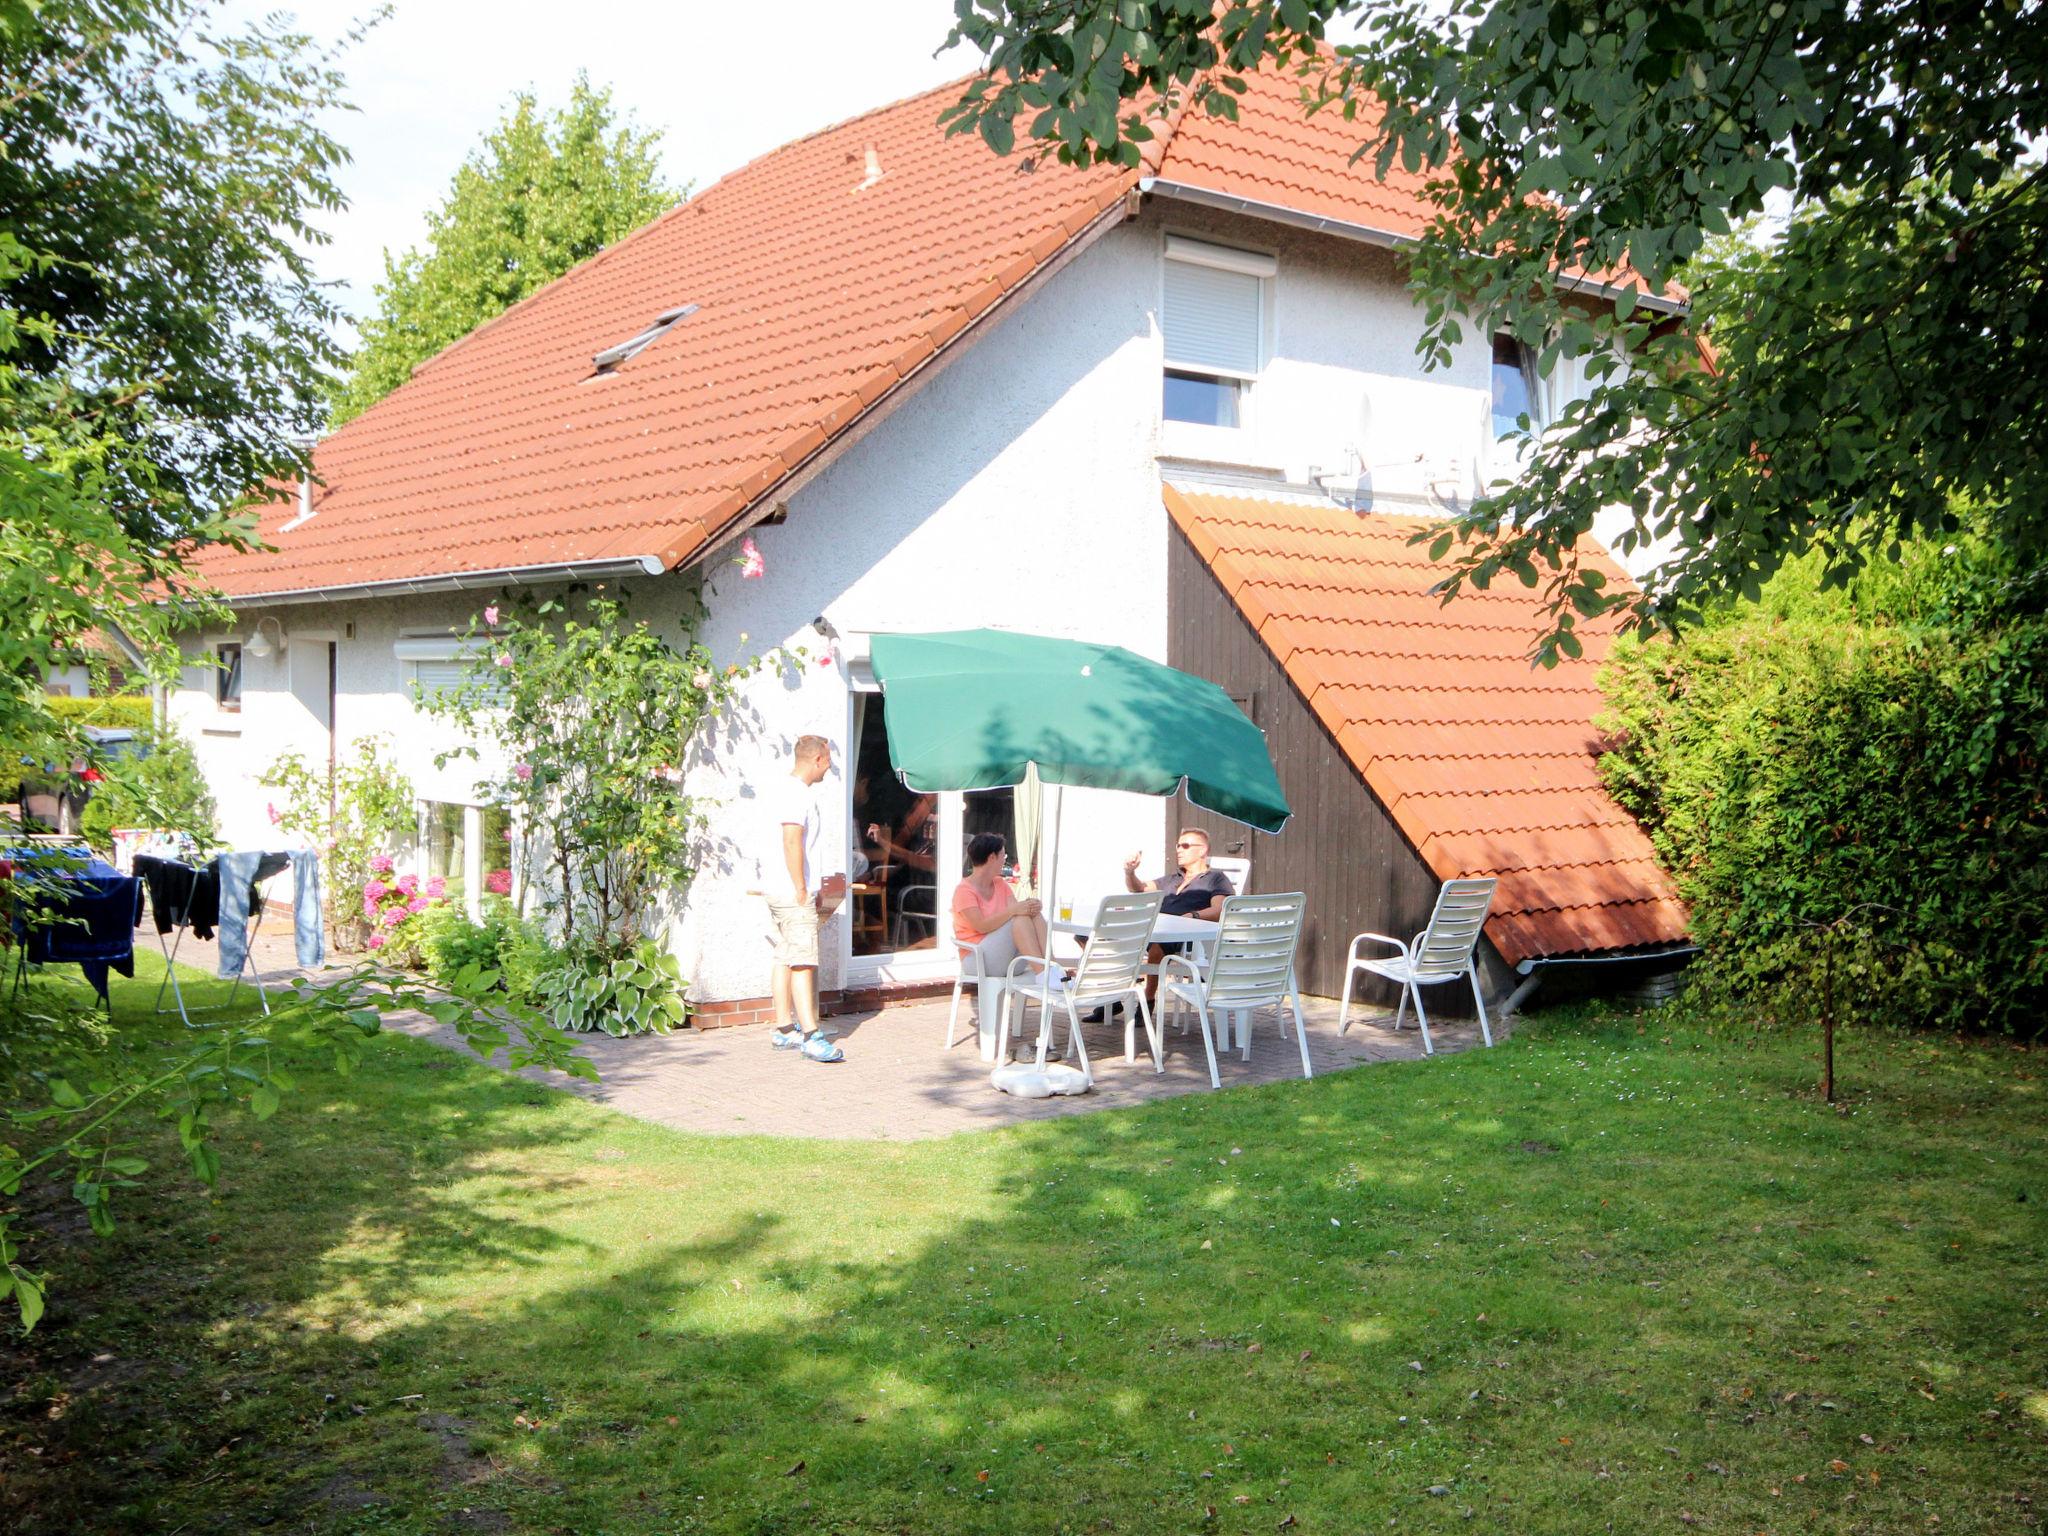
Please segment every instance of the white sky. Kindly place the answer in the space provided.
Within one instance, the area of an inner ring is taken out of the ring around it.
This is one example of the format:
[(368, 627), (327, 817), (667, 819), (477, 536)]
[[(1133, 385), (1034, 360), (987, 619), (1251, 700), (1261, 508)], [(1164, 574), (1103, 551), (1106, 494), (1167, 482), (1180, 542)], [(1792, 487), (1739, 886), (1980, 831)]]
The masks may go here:
[[(701, 191), (722, 175), (790, 139), (969, 72), (978, 61), (967, 49), (934, 59), (951, 25), (951, 0), (761, 0), (750, 4), (632, 0), (394, 0), (392, 13), (345, 62), (356, 111), (331, 126), (354, 157), (340, 178), (352, 206), (330, 225), (334, 242), (317, 257), (322, 276), (342, 283), (344, 307), (357, 314), (371, 307), (386, 247), (399, 252), (423, 239), (427, 209), (439, 203), (458, 165), (500, 117), (514, 92), (531, 87), (545, 107), (562, 104), (580, 67), (644, 127), (663, 129), (663, 169), (669, 181)], [(227, 0), (227, 18), (287, 10), (315, 37), (336, 38), (376, 0)]]

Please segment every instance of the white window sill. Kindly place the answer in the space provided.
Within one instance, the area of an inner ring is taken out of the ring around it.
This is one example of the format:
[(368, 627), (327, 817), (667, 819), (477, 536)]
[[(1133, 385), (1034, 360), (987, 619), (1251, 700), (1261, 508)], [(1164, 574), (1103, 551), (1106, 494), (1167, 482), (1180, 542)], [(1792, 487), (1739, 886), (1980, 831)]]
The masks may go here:
[(199, 728), (202, 735), (211, 736), (238, 737), (243, 734), (243, 726), (239, 720), (218, 720), (202, 724)]
[(1284, 474), (1285, 467), (1276, 455), (1261, 450), (1254, 433), (1244, 428), (1225, 428), (1171, 420), (1162, 422), (1157, 457)]

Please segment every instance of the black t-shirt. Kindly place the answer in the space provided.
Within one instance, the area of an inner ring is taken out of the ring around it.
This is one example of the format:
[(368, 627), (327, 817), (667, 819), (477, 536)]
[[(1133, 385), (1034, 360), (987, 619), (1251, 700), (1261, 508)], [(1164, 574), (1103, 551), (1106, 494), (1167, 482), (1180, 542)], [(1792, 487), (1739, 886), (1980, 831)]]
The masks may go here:
[(1235, 894), (1231, 881), (1223, 871), (1212, 868), (1198, 875), (1189, 876), (1177, 872), (1158, 881), (1156, 886), (1163, 894), (1161, 913), (1167, 915), (1189, 915), (1201, 912), (1219, 897), (1228, 897)]

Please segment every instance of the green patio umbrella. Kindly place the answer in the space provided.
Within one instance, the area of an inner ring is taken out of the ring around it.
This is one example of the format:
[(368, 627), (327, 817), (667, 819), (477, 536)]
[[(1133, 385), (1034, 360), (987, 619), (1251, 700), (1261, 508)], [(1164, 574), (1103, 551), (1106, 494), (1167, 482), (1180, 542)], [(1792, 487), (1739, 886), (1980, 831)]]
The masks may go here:
[(1019, 784), (1034, 763), (1043, 782), (1170, 795), (1184, 787), (1191, 803), (1268, 832), (1278, 832), (1290, 816), (1263, 734), (1216, 684), (1114, 646), (985, 629), (927, 634), (882, 634), (872, 639), (872, 666), (887, 701), (887, 729), (892, 764), (907, 786), (922, 791), (977, 789)]
[[(1184, 788), (1191, 803), (1268, 832), (1278, 832), (1290, 815), (1263, 734), (1216, 684), (1111, 645), (984, 629), (924, 634), (880, 634), (872, 640), (872, 667), (886, 699), (886, 725), (892, 765), (907, 786), (918, 791), (967, 790), (1020, 784), (1033, 764), (1043, 783), (1115, 789), (1167, 797)], [(1057, 832), (1049, 840), (1056, 861)]]

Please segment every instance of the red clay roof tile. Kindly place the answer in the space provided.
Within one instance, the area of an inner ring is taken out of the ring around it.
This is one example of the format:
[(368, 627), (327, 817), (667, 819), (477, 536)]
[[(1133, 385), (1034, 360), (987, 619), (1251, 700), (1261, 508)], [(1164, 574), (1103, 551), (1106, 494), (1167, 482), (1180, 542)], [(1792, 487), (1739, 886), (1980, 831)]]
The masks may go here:
[[(1255, 76), (1235, 122), (1184, 110), (1157, 130), (1136, 168), (1062, 166), (1024, 146), (1000, 158), (973, 136), (944, 136), (937, 115), (960, 94), (957, 82), (829, 128), (761, 157), (531, 296), (422, 365), (408, 383), (318, 446), (314, 519), (283, 534), (297, 507), (288, 496), (259, 510), (267, 551), (204, 550), (195, 563), (229, 597), (289, 593), (588, 560), (654, 557), (670, 565), (715, 541), (783, 478), (845, 432), (857, 417), (1115, 209), (1144, 176), (1412, 237), (1428, 217), (1418, 179), (1397, 171), (1382, 181), (1350, 158), (1366, 129), (1329, 112), (1305, 120), (1293, 77)], [(1302, 568), (1298, 545), (1287, 578), (1261, 599), (1277, 613), (1308, 610), (1405, 625), (1404, 589), (1376, 580), (1360, 586), (1371, 606), (1333, 607), (1318, 594), (1326, 573)], [(699, 308), (610, 373), (596, 374), (592, 358), (683, 302)], [(1345, 543), (1341, 557), (1395, 572), (1406, 563), (1405, 529), (1372, 529)], [(1497, 623), (1472, 603), (1452, 622)], [(883, 175), (865, 185), (870, 149)]]
[[(1641, 828), (1606, 793), (1595, 765), (1600, 739), (1591, 722), (1602, 705), (1594, 674), (1611, 645), (1612, 622), (1584, 625), (1585, 656), (1548, 671), (1532, 670), (1526, 658), (1540, 618), (1536, 597), (1517, 584), (1459, 596), (1446, 605), (1428, 591), (1443, 573), (1410, 536), (1427, 525), (1418, 519), (1356, 513), (1325, 502), (1279, 500), (1167, 486), (1167, 510), (1403, 832), (1439, 878), (1492, 874), (1502, 879), (1486, 931), (1507, 960), (1673, 942), (1686, 934), (1686, 914)], [(1580, 551), (1615, 584), (1628, 580), (1602, 550)]]

